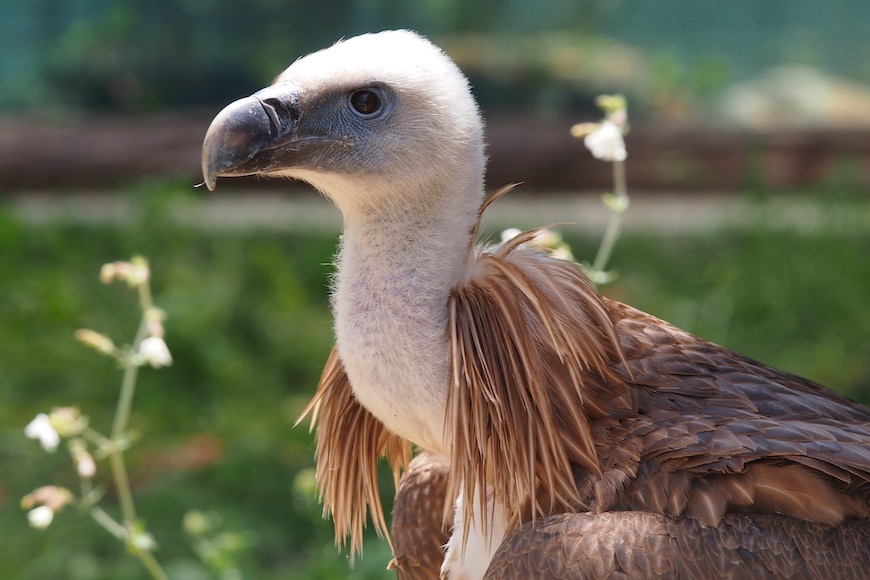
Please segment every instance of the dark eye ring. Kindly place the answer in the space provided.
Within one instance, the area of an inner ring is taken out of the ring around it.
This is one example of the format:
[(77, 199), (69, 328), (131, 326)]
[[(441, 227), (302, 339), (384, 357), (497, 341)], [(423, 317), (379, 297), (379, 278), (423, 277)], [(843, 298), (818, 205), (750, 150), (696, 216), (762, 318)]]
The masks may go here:
[(362, 89), (353, 92), (350, 97), (350, 103), (353, 109), (361, 116), (368, 118), (378, 115), (383, 109), (383, 103), (382, 99), (378, 93), (370, 89)]

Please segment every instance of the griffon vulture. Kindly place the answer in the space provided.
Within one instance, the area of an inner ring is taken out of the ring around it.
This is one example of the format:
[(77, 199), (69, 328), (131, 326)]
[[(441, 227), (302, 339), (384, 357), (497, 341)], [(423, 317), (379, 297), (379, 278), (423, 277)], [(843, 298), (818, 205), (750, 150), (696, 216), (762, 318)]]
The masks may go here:
[(218, 178), (253, 174), (300, 179), (316, 187), (341, 210), (344, 223), (332, 296), (336, 341), (308, 413), (316, 429), (317, 475), (325, 510), (333, 516), (337, 541), (358, 552), (368, 511), (377, 530), (389, 536), (377, 489), (376, 464), (385, 455), (398, 479), (409, 464), (412, 444), (428, 453), (415, 460), (400, 487), (394, 518), (394, 568), (405, 578), (444, 576), (452, 580), (492, 577), (688, 577), (855, 576), (870, 569), (870, 410), (812, 382), (772, 368), (695, 337), (656, 318), (598, 295), (576, 265), (534, 250), (531, 231), (499, 245), (476, 245), (480, 213), (497, 195), (484, 198), (484, 124), (464, 76), (441, 50), (411, 31), (391, 31), (352, 38), (295, 61), (270, 86), (227, 106), (213, 121), (204, 140), (202, 161), (205, 183), (212, 190)]

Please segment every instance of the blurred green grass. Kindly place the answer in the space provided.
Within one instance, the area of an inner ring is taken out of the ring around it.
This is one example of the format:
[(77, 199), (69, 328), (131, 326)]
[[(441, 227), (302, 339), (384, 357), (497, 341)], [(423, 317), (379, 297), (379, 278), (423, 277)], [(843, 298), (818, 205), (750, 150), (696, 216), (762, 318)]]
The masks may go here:
[[(69, 578), (73, 580), (146, 578), (140, 564), (86, 517), (67, 508), (45, 532), (29, 529), (18, 499), (41, 484), (76, 485), (65, 451), (48, 456), (21, 432), (33, 415), (59, 405), (79, 405), (97, 430), (109, 430), (120, 377), (112, 362), (74, 342), (73, 331), (84, 326), (105, 332), (119, 342), (132, 338), (138, 316), (134, 294), (121, 285), (103, 286), (97, 278), (101, 264), (142, 253), (152, 262), (154, 301), (168, 312), (166, 339), (175, 360), (171, 368), (142, 372), (131, 424), (142, 440), (127, 454), (139, 513), (161, 546), (157, 555), (173, 579), (210, 578), (193, 555), (180, 523), (187, 509), (219, 512), (228, 530), (254, 532), (254, 547), (240, 557), (240, 567), (246, 578), (387, 578), (388, 547), (371, 534), (363, 557), (350, 572), (346, 558), (333, 548), (331, 523), (323, 520), (319, 504), (303, 483), (314, 458), (310, 435), (304, 427), (292, 428), (296, 417), (312, 393), (333, 340), (327, 289), (337, 234), (191, 228), (172, 221), (168, 207), (182, 188), (170, 183), (151, 183), (124, 193), (138, 201), (137, 219), (124, 226), (61, 223), (38, 226), (23, 224), (9, 208), (0, 208), (0, 524), (0, 579)], [(622, 275), (604, 293), (755, 358), (828, 385), (866, 403), (870, 401), (870, 232), (839, 233), (834, 229), (800, 233), (762, 228), (712, 231), (703, 235), (623, 235), (612, 262)], [(566, 233), (576, 256), (593, 256), (597, 241)], [(391, 486), (385, 477), (384, 495), (389, 503)]]

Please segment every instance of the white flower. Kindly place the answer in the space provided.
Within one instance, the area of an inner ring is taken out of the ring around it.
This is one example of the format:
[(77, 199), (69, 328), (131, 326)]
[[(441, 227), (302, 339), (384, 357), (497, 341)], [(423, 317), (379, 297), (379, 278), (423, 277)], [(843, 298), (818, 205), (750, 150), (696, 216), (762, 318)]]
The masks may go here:
[(29, 438), (38, 440), (43, 448), (48, 452), (54, 452), (60, 442), (60, 437), (47, 415), (43, 413), (39, 413), (24, 429), (25, 435)]
[(33, 527), (39, 529), (43, 529), (48, 527), (52, 521), (54, 516), (54, 511), (46, 505), (42, 505), (34, 508), (27, 513), (29, 524)]
[(627, 153), (622, 134), (618, 126), (610, 121), (604, 121), (597, 129), (584, 138), (584, 144), (591, 152), (594, 157), (606, 161), (624, 161), (627, 157)]
[(142, 340), (139, 346), (139, 354), (145, 362), (156, 368), (172, 364), (172, 357), (164, 340), (160, 337), (155, 336), (151, 336)]
[(507, 242), (523, 232), (516, 228), (509, 228), (501, 232), (501, 239), (502, 243)]

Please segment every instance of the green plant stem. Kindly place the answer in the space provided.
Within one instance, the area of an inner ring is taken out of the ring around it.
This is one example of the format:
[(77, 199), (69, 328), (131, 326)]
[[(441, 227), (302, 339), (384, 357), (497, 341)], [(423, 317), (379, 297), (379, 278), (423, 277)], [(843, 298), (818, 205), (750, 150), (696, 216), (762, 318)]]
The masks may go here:
[(115, 537), (121, 541), (125, 541), (127, 537), (127, 531), (122, 525), (117, 522), (102, 509), (95, 506), (90, 509), (90, 513), (94, 520)]
[[(127, 542), (129, 535), (128, 530), (116, 521), (103, 510), (96, 506), (91, 508), (90, 512), (95, 521), (98, 523), (112, 535), (118, 539)], [(168, 577), (152, 554), (149, 550), (145, 550), (132, 546), (132, 550), (135, 555), (140, 558), (148, 571), (157, 580), (168, 580)]]
[[(110, 439), (115, 443), (110, 454), (112, 470), (118, 494), (124, 521), (126, 525), (131, 527), (136, 520), (135, 510), (123, 455), (123, 449), (117, 443), (123, 435), (128, 421), (134, 393), (138, 368), (135, 362), (129, 359), (125, 363), (120, 394)], [(131, 348), (135, 349), (138, 343), (138, 339)]]
[(147, 312), (153, 305), (150, 289), (149, 283), (147, 281), (142, 283), (138, 286), (140, 306), (143, 314)]
[(94, 445), (99, 448), (107, 445), (111, 441), (90, 427), (86, 427), (81, 433), (84, 438), (89, 441)]
[(146, 568), (155, 580), (168, 580), (168, 577), (151, 552), (152, 551), (135, 548), (135, 553), (142, 561)]
[[(611, 207), (611, 214), (600, 246), (592, 266), (593, 272), (603, 272), (611, 256), (615, 243), (618, 238), (625, 206), (624, 202), (619, 204), (620, 210), (615, 212)], [(613, 161), (614, 187), (614, 195), (620, 203), (627, 199), (627, 194), (625, 174), (625, 165), (624, 161)]]
[[(143, 314), (139, 327), (124, 363), (121, 390), (115, 415), (110, 439), (114, 444), (110, 454), (110, 458), (113, 476), (117, 491), (123, 519), (121, 529), (125, 532), (120, 538), (125, 540), (126, 544), (143, 563), (153, 577), (158, 580), (165, 580), (167, 576), (149, 550), (140, 548), (132, 544), (131, 539), (137, 519), (130, 485), (123, 454), (123, 446), (117, 445), (126, 430), (134, 397), (139, 365), (134, 358), (141, 342), (145, 337), (147, 330), (147, 312), (152, 307), (150, 289), (146, 281), (138, 286), (140, 304)], [(96, 520), (118, 538), (117, 529), (107, 525), (109, 521), (117, 527), (117, 523), (101, 510), (97, 512), (91, 510)]]
[(138, 351), (139, 345), (145, 337), (147, 330), (147, 319), (146, 314), (152, 306), (150, 290), (146, 282), (139, 285), (139, 297), (143, 315), (131, 346), (129, 355), (125, 361), (121, 390), (110, 439), (115, 440), (125, 431), (130, 414), (139, 366), (133, 357)]

